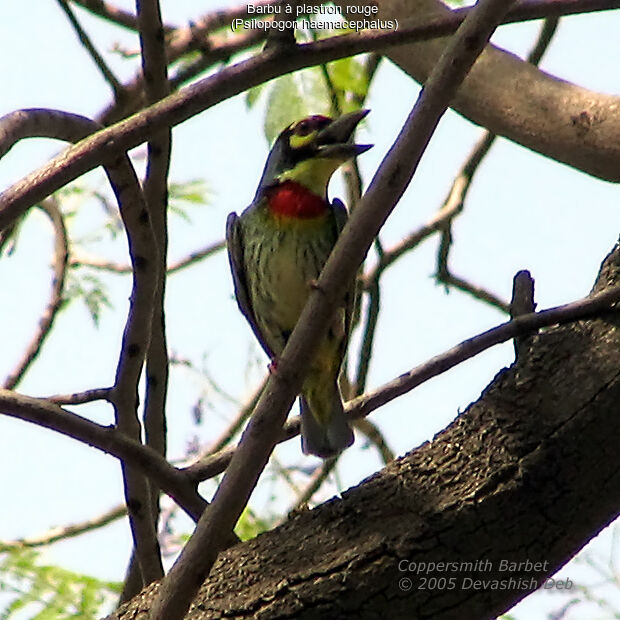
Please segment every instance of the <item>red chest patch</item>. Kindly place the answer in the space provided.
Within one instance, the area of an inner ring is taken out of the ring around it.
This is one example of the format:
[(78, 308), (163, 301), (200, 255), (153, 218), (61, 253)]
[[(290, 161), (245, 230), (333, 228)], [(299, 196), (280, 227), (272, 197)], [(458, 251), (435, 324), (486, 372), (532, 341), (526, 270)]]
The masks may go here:
[(327, 211), (328, 205), (324, 199), (311, 192), (302, 185), (294, 181), (288, 180), (275, 187), (268, 190), (266, 194), (270, 209), (273, 213), (282, 217), (309, 219), (321, 216)]

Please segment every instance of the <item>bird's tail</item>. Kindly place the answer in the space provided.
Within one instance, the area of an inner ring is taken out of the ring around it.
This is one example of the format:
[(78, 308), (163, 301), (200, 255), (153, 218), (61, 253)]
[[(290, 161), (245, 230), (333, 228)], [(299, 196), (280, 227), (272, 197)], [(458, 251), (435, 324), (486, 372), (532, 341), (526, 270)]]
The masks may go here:
[(302, 451), (306, 454), (312, 454), (325, 459), (336, 455), (351, 445), (354, 440), (353, 432), (349, 425), (343, 408), (342, 397), (335, 381), (332, 388), (322, 385), (320, 390), (305, 389), (300, 399)]

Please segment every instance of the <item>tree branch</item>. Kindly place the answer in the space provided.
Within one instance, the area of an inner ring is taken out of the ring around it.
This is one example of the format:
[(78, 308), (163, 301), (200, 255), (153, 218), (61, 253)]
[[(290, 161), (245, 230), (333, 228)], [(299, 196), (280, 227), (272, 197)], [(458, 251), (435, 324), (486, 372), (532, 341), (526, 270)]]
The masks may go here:
[[(261, 617), (277, 618), (383, 618), (388, 607), (390, 620), (487, 618), (499, 616), (551, 576), (619, 513), (620, 475), (615, 457), (620, 436), (617, 412), (620, 396), (620, 325), (617, 311), (599, 319), (547, 330), (534, 338), (529, 355), (510, 368), (500, 371), (481, 396), (442, 433), (342, 495), (314, 509), (295, 512), (284, 525), (221, 554), (185, 620)], [(149, 614), (159, 586), (155, 585), (107, 620), (115, 620)], [(605, 261), (596, 289), (620, 285), (620, 248)]]
[[(437, 281), (448, 287), (452, 286), (471, 295), (475, 298), (495, 307), (505, 313), (509, 313), (509, 305), (493, 293), (480, 286), (476, 286), (462, 278), (454, 275), (449, 268), (449, 253), (452, 246), (452, 224), (455, 217), (450, 217), (443, 222), (440, 228), (442, 234), (437, 256), (437, 266), (436, 275)], [(454, 214), (461, 213), (464, 207), (466, 198), (476, 173), (482, 162), (489, 152), (497, 136), (489, 131), (485, 131), (477, 143), (454, 181), (448, 196), (439, 212), (445, 211), (452, 202), (457, 208)], [(528, 56), (528, 62), (534, 65), (538, 64), (548, 47), (556, 31), (558, 23), (558, 18), (547, 18), (543, 23), (536, 41)]]
[(46, 339), (50, 332), (56, 317), (63, 304), (62, 296), (64, 288), (68, 255), (68, 239), (63, 217), (56, 200), (49, 197), (40, 204), (40, 208), (49, 218), (52, 224), (54, 233), (54, 243), (52, 288), (49, 300), (38, 322), (36, 330), (22, 357), (14, 368), (7, 376), (2, 386), (6, 389), (13, 389), (18, 385), (28, 369), (37, 357)]
[[(156, 267), (157, 277), (152, 301), (150, 330), (146, 355), (146, 388), (144, 414), (144, 431), (146, 444), (165, 457), (166, 449), (166, 427), (165, 408), (168, 379), (168, 362), (163, 301), (165, 289), (167, 250), (167, 213), (168, 199), (167, 180), (170, 162), (171, 142), (171, 129), (163, 129), (149, 137), (147, 149), (147, 169), (143, 187), (145, 200), (151, 220), (156, 248)], [(147, 103), (154, 103), (168, 94), (167, 63), (164, 41), (164, 32), (158, 0), (136, 0), (142, 65)], [(151, 480), (145, 479), (148, 511), (136, 524), (143, 528), (142, 534), (143, 548), (147, 545), (155, 551), (145, 557), (138, 546), (134, 545), (120, 601), (128, 600), (145, 585), (162, 577), (164, 573), (157, 535), (160, 490)]]
[(77, 36), (99, 70), (106, 82), (110, 85), (116, 101), (120, 101), (123, 97), (124, 91), (122, 84), (117, 79), (95, 47), (88, 35), (82, 27), (71, 9), (67, 0), (57, 0), (61, 8), (67, 17)]
[[(167, 270), (168, 275), (175, 273), (195, 264), (206, 258), (208, 258), (226, 247), (226, 241), (222, 240), (217, 242), (209, 244), (203, 248), (195, 251), (171, 264), (168, 265)], [(86, 267), (118, 274), (127, 274), (131, 273), (131, 266), (128, 264), (122, 264), (98, 258), (82, 256), (72, 256), (69, 261), (70, 267)]]
[[(145, 141), (151, 133), (165, 127), (172, 127), (228, 98), (280, 75), (347, 56), (447, 34), (455, 30), (465, 15), (462, 11), (444, 17), (431, 19), (425, 24), (395, 31), (345, 35), (301, 45), (286, 53), (265, 53), (238, 63), (200, 81), (146, 109), (141, 113), (100, 132), (63, 152), (46, 164), (0, 194), (0, 229), (5, 228), (30, 206), (119, 152), (124, 152)], [(586, 96), (600, 108), (606, 107), (605, 141), (604, 148), (588, 148), (586, 158), (577, 153), (570, 161), (566, 161), (566, 150), (558, 159), (601, 178), (614, 181), (620, 180), (617, 163), (620, 154), (613, 149), (620, 141), (614, 138), (615, 124), (620, 136), (620, 108), (617, 104), (617, 97), (597, 94), (558, 81), (564, 97), (569, 94), (579, 93), (579, 100)], [(505, 21), (520, 21), (570, 12), (609, 9), (620, 6), (620, 0), (532, 0), (513, 10)], [(6, 135), (12, 131), (5, 118), (0, 120), (0, 156), (8, 150)], [(555, 133), (549, 132), (545, 134), (545, 140), (554, 140)], [(589, 136), (599, 132), (595, 123)], [(546, 80), (555, 84), (555, 80), (547, 76)], [(576, 123), (583, 125), (578, 116)]]
[[(620, 286), (616, 286), (577, 301), (538, 312), (524, 315), (463, 341), (450, 349), (436, 356), (372, 391), (355, 398), (347, 403), (345, 407), (348, 416), (353, 420), (365, 417), (377, 409), (398, 397), (414, 389), (425, 382), (449, 370), (489, 348), (518, 337), (530, 335), (545, 327), (560, 325), (603, 315), (614, 310), (620, 300)], [(196, 483), (212, 478), (226, 470), (236, 448), (230, 447), (203, 458), (182, 470)], [(298, 435), (300, 428), (300, 416), (295, 416), (283, 427), (279, 442), (286, 441)]]
[[(613, 182), (620, 182), (620, 169), (603, 153), (608, 152), (610, 143), (620, 144), (620, 115), (618, 97), (594, 92), (549, 75), (506, 51), (490, 46), (481, 57), (453, 101), (453, 108), (469, 120), (530, 149), (596, 177)], [(429, 42), (404, 46), (386, 51), (388, 57), (416, 81), (423, 84), (449, 40), (444, 38)], [(440, 0), (387, 0), (377, 5), (380, 19), (406, 20), (414, 13), (418, 20), (449, 18), (453, 13)], [(338, 0), (337, 5), (375, 5), (374, 0)], [(528, 11), (535, 4), (527, 0), (514, 10)], [(538, 17), (559, 17), (565, 13), (551, 10)]]
[(113, 427), (100, 425), (45, 400), (30, 397), (0, 388), (0, 411), (5, 414), (49, 429), (84, 443), (127, 463), (152, 478), (193, 520), (197, 520), (207, 504), (197, 492), (195, 483), (182, 471), (169, 464), (166, 459), (150, 448), (128, 437)]
[(111, 509), (96, 517), (82, 522), (60, 527), (55, 527), (41, 535), (33, 537), (6, 541), (0, 541), (0, 552), (15, 549), (29, 548), (45, 546), (61, 541), (76, 537), (81, 535), (101, 528), (127, 515), (127, 507), (123, 504)]
[(306, 370), (348, 281), (352, 281), (375, 236), (407, 186), (438, 122), (448, 105), (451, 97), (475, 61), (511, 3), (501, 0), (481, 0), (454, 37), (446, 53), (438, 63), (393, 147), (377, 172), (366, 194), (352, 215), (326, 265), (279, 360), (277, 371), (271, 376), (209, 508), (201, 518), (193, 535), (163, 582), (151, 612), (151, 620), (173, 620), (183, 617), (198, 589), (222, 547), (222, 540), (234, 527), (268, 459), (289, 409), (298, 391)]

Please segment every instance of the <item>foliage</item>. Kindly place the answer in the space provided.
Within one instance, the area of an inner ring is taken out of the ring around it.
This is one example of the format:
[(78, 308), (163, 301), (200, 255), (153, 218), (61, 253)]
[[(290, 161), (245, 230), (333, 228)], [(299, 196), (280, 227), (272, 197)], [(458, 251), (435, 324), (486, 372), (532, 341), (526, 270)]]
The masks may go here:
[(73, 572), (57, 566), (41, 564), (40, 552), (26, 548), (17, 548), (0, 552), (0, 592), (7, 595), (11, 600), (0, 613), (0, 620), (9, 620), (25, 613), (33, 620), (67, 620), (71, 618), (86, 620), (98, 618), (110, 608), (121, 587), (119, 583), (100, 580), (90, 576)]

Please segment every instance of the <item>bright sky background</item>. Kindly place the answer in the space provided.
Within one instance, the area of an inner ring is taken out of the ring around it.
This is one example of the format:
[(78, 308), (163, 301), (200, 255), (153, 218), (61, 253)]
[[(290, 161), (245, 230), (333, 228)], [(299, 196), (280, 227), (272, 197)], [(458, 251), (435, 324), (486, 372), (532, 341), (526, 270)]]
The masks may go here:
[[(456, 223), (451, 263), (454, 272), (509, 299), (513, 273), (527, 267), (535, 277), (538, 308), (569, 302), (588, 293), (601, 262), (619, 236), (618, 189), (500, 139), (484, 163), (470, 193), (465, 212)], [(0, 418), (1, 486), (6, 508), (0, 513), (0, 540), (38, 534), (51, 527), (93, 517), (122, 501), (120, 470), (114, 459), (55, 434), (12, 419)], [(171, 179), (178, 182), (203, 177), (211, 191), (209, 205), (190, 208), (191, 225), (175, 218), (171, 228), (170, 261), (222, 238), (227, 213), (242, 210), (252, 198), (268, 148), (262, 132), (263, 105), (248, 112), (242, 95), (175, 127)], [(0, 43), (3, 84), (0, 115), (25, 107), (50, 107), (93, 116), (109, 101), (110, 94), (55, 2), (0, 2)], [(454, 290), (448, 294), (432, 279), (437, 242), (435, 237), (390, 270), (384, 281), (381, 315), (368, 387), (374, 388), (458, 342), (504, 320), (500, 313)], [(224, 253), (170, 278), (167, 307), (170, 351), (203, 367), (222, 389), (241, 401), (251, 393), (266, 366), (234, 301)], [(33, 396), (75, 391), (112, 384), (130, 282), (126, 276), (103, 275), (115, 308), (103, 313), (100, 328), (95, 330), (82, 303), (74, 302), (59, 316), (54, 333), (19, 389)], [(389, 445), (400, 455), (429, 439), (478, 397), (495, 374), (513, 360), (511, 342), (483, 354), (382, 409), (370, 418), (384, 429)], [(0, 262), (0, 377), (8, 373), (28, 340), (49, 293), (51, 243), (50, 225), (41, 213), (30, 216), (14, 256)], [(620, 95), (619, 57), (620, 12), (565, 18), (542, 64), (543, 69), (585, 87)], [(481, 130), (450, 111), (443, 119), (414, 181), (381, 234), (387, 248), (432, 217), (446, 195), (455, 174)], [(391, 144), (417, 95), (418, 87), (386, 61), (381, 68), (368, 104), (372, 111), (357, 140), (376, 144), (359, 162), (366, 183)], [(45, 560), (106, 579), (122, 579), (129, 548), (128, 527), (119, 521), (95, 534), (53, 546), (44, 553)], [(200, 381), (194, 376), (177, 368), (172, 372), (169, 402), (170, 455), (178, 458), (194, 435), (205, 441), (215, 436), (238, 406), (209, 390), (206, 419), (200, 427), (192, 426), (191, 411)], [(63, 146), (47, 139), (18, 144), (0, 163), (0, 191), (46, 161)], [(338, 472), (342, 489), (352, 486), (381, 467), (376, 453), (359, 444), (345, 454)], [(108, 52), (116, 41), (128, 49), (137, 49), (136, 38), (81, 11), (75, 11), (100, 50)], [(527, 54), (539, 24), (503, 27), (493, 40), (520, 56)], [(180, 24), (209, 10), (190, 0), (163, 0), (165, 21)], [(520, 606), (517, 618), (535, 618), (567, 601), (558, 595), (538, 594)], [(84, 237), (97, 229), (101, 212), (92, 202), (76, 203), (75, 233)], [(270, 494), (280, 488), (265, 484), (253, 499), (256, 509), (276, 513), (288, 504)], [(300, 459), (298, 439), (278, 449), (277, 456), (283, 464), (315, 464)], [(124, 261), (124, 243), (103, 242), (89, 246), (89, 251)], [(74, 410), (101, 423), (111, 423), (111, 409), (101, 405)], [(105, 53), (118, 78), (127, 79), (133, 74), (132, 63)], [(97, 170), (80, 181), (103, 189), (102, 174)], [(610, 532), (599, 538), (597, 553), (609, 553)], [(574, 579), (583, 570), (570, 564), (561, 573)], [(248, 353), (261, 362), (248, 366)], [(331, 195), (343, 193), (336, 182)], [(567, 619), (591, 617), (575, 613)], [(133, 8), (126, 0), (117, 5)]]

